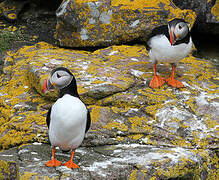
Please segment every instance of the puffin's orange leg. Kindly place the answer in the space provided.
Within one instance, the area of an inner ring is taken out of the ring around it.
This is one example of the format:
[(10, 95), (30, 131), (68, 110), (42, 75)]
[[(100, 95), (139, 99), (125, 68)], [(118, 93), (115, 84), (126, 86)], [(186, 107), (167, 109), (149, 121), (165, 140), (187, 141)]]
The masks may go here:
[(160, 76), (159, 77), (156, 73), (156, 64), (153, 65), (154, 75), (151, 81), (149, 86), (153, 88), (157, 88), (162, 86), (165, 82), (164, 78)]
[(67, 162), (62, 165), (69, 167), (67, 168), (79, 168), (79, 166), (77, 164), (73, 163), (74, 154), (74, 150), (72, 150), (71, 155), (71, 159)]
[(185, 86), (179, 81), (174, 78), (175, 76), (175, 70), (176, 66), (174, 65), (172, 65), (172, 72), (170, 77), (166, 79), (167, 84), (171, 85), (172, 87), (181, 88)]
[(46, 161), (46, 166), (51, 167), (55, 167), (60, 166), (63, 164), (61, 162), (55, 159), (55, 147), (53, 147), (52, 150), (52, 160), (51, 160), (47, 162)]

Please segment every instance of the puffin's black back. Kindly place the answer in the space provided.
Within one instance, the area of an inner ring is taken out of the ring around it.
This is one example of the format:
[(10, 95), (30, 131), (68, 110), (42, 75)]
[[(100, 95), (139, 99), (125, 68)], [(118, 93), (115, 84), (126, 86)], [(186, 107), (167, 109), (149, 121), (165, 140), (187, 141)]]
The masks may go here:
[(168, 31), (168, 27), (167, 25), (164, 25), (157, 27), (153, 29), (151, 33), (148, 35), (147, 39), (146, 48), (148, 52), (151, 48), (149, 44), (150, 44), (150, 39), (155, 36), (158, 35), (162, 35), (162, 34), (166, 36), (169, 40), (170, 42), (170, 36)]

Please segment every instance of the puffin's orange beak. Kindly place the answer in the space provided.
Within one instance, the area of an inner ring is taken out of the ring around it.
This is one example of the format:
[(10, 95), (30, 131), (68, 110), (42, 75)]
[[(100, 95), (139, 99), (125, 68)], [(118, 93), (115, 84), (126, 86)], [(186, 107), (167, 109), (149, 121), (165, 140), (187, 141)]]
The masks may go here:
[(171, 27), (170, 34), (170, 41), (171, 45), (174, 45), (175, 43), (174, 32), (173, 34), (174, 29), (172, 28)]
[(43, 85), (43, 93), (47, 93), (49, 91), (48, 88), (48, 79), (46, 79)]
[(49, 78), (45, 80), (43, 86), (43, 93), (46, 93), (50, 91), (50, 90), (54, 90), (55, 88), (56, 83), (55, 85), (55, 83), (51, 83), (50, 78)]

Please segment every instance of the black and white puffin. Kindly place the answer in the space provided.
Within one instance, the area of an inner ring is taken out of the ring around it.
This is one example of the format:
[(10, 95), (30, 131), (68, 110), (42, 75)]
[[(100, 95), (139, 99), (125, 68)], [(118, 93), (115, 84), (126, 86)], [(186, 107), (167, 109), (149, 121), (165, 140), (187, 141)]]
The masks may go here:
[(49, 131), (49, 138), (51, 143), (52, 149), (52, 158), (50, 161), (46, 162), (46, 166), (51, 167), (56, 167), (62, 165), (62, 163), (55, 159), (55, 147), (60, 147), (64, 151), (71, 150), (71, 159), (67, 162), (63, 164), (69, 168), (79, 168), (79, 166), (73, 162), (74, 153), (76, 148), (80, 146), (84, 138), (85, 134), (88, 130), (90, 126), (90, 114), (86, 106), (80, 99), (79, 95), (77, 91), (77, 87), (76, 80), (72, 73), (66, 68), (62, 67), (57, 68), (52, 70), (49, 78), (45, 80), (43, 87), (43, 92), (46, 93), (46, 92), (56, 88), (59, 89), (59, 97), (58, 99), (49, 110), (47, 116), (46, 120)]
[[(157, 27), (149, 34), (146, 46), (147, 50), (148, 50), (149, 56), (153, 64), (154, 75), (150, 83), (150, 87), (155, 88), (161, 87), (165, 82), (173, 87), (179, 88), (184, 87), (182, 83), (174, 78), (175, 74), (176, 63), (187, 56), (191, 50), (192, 46), (192, 40), (190, 31), (189, 24), (182, 19), (180, 19), (176, 18), (168, 22), (168, 25), (164, 25)], [(171, 64), (172, 66), (172, 71), (171, 76), (167, 79), (166, 80), (162, 77), (157, 75), (156, 72), (156, 66), (157, 62), (167, 62)]]

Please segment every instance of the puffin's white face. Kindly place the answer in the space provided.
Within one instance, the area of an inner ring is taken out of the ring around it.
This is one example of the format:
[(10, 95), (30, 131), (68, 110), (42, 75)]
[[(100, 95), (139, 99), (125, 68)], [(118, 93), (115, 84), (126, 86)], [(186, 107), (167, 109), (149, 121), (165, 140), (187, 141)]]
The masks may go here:
[(63, 89), (64, 88), (70, 84), (74, 77), (69, 70), (63, 67), (60, 67), (55, 69), (50, 73), (50, 77), (49, 78), (45, 80), (43, 87), (43, 92), (45, 93), (55, 88), (59, 89)]
[(171, 45), (174, 45), (176, 41), (180, 40), (186, 37), (186, 36), (189, 32), (189, 28), (188, 23), (178, 20), (173, 20), (169, 22), (168, 26), (170, 37), (170, 41)]
[(73, 76), (67, 72), (62, 70), (57, 70), (59, 71), (55, 71), (51, 76), (48, 81), (50, 81), (51, 84), (56, 88), (61, 89), (69, 85), (71, 82), (73, 78)]
[(189, 31), (188, 25), (186, 23), (182, 22), (178, 23), (177, 23), (174, 30), (174, 33), (176, 37), (176, 41), (179, 40), (183, 39), (188, 33)]

